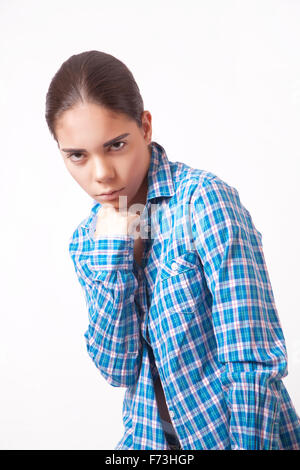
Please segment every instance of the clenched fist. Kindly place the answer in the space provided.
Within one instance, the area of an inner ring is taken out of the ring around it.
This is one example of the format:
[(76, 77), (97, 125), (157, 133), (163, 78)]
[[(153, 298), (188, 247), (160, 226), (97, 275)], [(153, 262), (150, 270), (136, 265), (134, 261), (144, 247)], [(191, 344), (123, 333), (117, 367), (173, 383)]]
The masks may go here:
[(94, 235), (95, 239), (98, 237), (106, 236), (119, 235), (130, 235), (137, 239), (138, 235), (137, 228), (139, 228), (140, 218), (139, 214), (132, 213), (125, 211), (120, 211), (113, 206), (109, 205), (104, 205), (100, 207), (97, 216), (96, 229)]

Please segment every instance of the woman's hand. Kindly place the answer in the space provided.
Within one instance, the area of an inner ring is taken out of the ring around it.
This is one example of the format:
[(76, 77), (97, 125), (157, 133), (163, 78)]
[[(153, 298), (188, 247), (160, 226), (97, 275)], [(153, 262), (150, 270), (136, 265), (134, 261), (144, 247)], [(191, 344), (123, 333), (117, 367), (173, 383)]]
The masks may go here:
[(139, 232), (137, 230), (140, 222), (140, 218), (139, 214), (131, 213), (128, 211), (120, 211), (113, 206), (109, 205), (104, 205), (99, 209), (98, 213), (96, 225), (96, 229), (94, 235), (95, 238), (104, 236), (119, 235), (130, 235), (136, 238), (139, 236)]

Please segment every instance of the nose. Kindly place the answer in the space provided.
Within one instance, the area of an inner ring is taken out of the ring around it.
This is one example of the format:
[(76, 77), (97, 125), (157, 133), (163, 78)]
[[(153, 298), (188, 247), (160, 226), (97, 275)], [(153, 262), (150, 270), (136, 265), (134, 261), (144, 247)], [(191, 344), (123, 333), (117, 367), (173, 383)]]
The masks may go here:
[(93, 179), (101, 183), (111, 181), (109, 180), (114, 179), (115, 173), (113, 166), (111, 165), (105, 157), (97, 155), (95, 155), (92, 159), (91, 167), (92, 175)]

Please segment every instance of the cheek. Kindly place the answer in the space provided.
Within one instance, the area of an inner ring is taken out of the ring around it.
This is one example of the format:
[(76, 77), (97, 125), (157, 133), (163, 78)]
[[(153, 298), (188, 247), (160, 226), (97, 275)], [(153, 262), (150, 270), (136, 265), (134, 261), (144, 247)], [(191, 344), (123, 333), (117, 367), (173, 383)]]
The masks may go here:
[(128, 175), (127, 179), (131, 188), (136, 189), (136, 186), (140, 184), (143, 178), (143, 175), (144, 171), (142, 163), (140, 159), (135, 160), (128, 169)]
[(144, 171), (144, 166), (142, 158), (141, 159), (140, 154), (137, 154), (133, 161), (132, 160), (130, 171), (130, 175), (135, 177), (136, 179), (139, 178), (140, 178)]
[(70, 174), (73, 178), (81, 187), (85, 187), (87, 184), (87, 180), (85, 172), (77, 170), (79, 169), (71, 165), (66, 165), (68, 170)]
[(76, 167), (75, 169), (72, 165), (66, 165), (69, 172), (72, 177), (73, 177), (77, 182), (79, 178), (80, 180), (80, 175), (78, 171), (76, 171)]

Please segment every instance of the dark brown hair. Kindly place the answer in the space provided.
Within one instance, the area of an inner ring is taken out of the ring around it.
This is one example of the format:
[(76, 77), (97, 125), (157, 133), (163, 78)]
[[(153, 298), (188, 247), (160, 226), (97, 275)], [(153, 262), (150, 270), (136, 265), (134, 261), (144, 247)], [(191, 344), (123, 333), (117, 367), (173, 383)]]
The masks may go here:
[(63, 63), (52, 79), (46, 95), (46, 109), (45, 116), (49, 130), (56, 141), (55, 128), (58, 119), (63, 112), (70, 109), (80, 102), (91, 102), (102, 106), (115, 112), (125, 114), (135, 121), (140, 128), (142, 126), (141, 115), (144, 110), (144, 104), (139, 89), (131, 72), (123, 62), (111, 55), (98, 50), (92, 50), (73, 55)]

